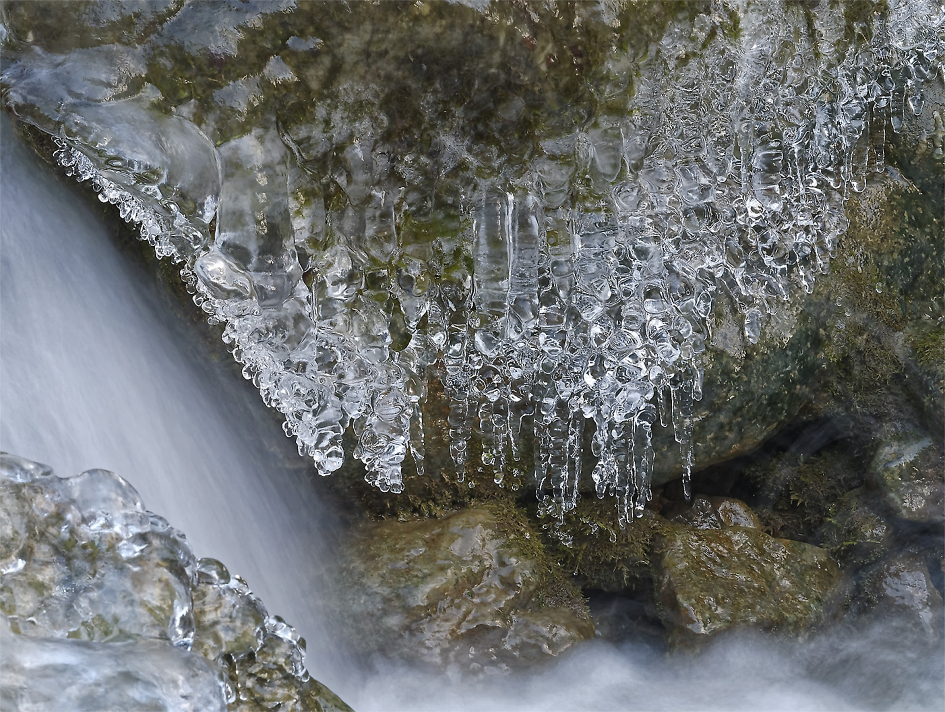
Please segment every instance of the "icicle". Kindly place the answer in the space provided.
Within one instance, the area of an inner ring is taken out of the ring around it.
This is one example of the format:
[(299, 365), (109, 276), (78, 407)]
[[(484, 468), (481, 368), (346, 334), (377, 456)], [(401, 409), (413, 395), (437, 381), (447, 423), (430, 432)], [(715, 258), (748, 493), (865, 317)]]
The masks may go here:
[[(667, 18), (666, 35), (638, 57), (616, 48), (614, 59), (641, 79), (630, 86), (605, 73), (593, 79), (610, 98), (587, 126), (559, 131), (552, 122), (536, 122), (526, 151), (483, 154), (478, 132), (434, 136), (457, 161), (448, 169), (385, 153), (367, 128), (320, 135), (318, 152), (299, 137), (315, 126), (260, 127), (217, 146), (206, 137), (221, 129), (210, 116), (200, 130), (182, 115), (163, 115), (151, 92), (117, 102), (86, 101), (78, 94), (66, 105), (46, 105), (71, 80), (43, 58), (12, 48), (17, 68), (9, 80), (19, 116), (44, 116), (42, 129), (54, 133), (56, 159), (68, 174), (88, 183), (163, 256), (181, 262), (198, 306), (224, 328), (225, 339), (265, 401), (285, 415), (286, 428), (323, 475), (341, 467), (341, 436), (351, 424), (371, 482), (392, 492), (402, 486), (400, 468), (407, 451), (423, 470), (423, 390), (414, 383), (438, 359), (449, 404), (449, 452), (463, 481), (473, 429), (482, 436), (483, 463), (503, 483), (507, 445), (517, 463), (524, 453), (521, 432), (535, 431), (535, 476), (540, 498), (549, 487), (555, 501), (542, 504), (560, 516), (579, 501), (583, 420), (594, 419), (595, 490), (617, 495), (622, 519), (640, 513), (649, 496), (652, 424), (674, 425), (687, 492), (693, 464), (692, 407), (703, 396), (701, 357), (712, 330), (713, 294), (724, 289), (744, 316), (745, 341), (760, 344), (765, 321), (797, 288), (811, 293), (816, 277), (827, 270), (846, 228), (844, 202), (884, 166), (887, 134), (924, 107), (923, 86), (939, 68), (945, 14), (933, 0), (879, 5), (848, 44), (842, 6), (822, 5), (809, 28), (800, 13), (779, 3), (757, 3), (701, 17), (705, 40), (683, 47), (693, 20)], [(443, 216), (465, 225), (429, 240), (423, 231)], [(945, 123), (936, 115), (932, 149), (941, 156)], [(365, 114), (339, 97), (338, 116)], [(41, 77), (49, 92), (34, 92), (31, 78)], [(329, 169), (320, 156), (324, 148), (338, 165)]]

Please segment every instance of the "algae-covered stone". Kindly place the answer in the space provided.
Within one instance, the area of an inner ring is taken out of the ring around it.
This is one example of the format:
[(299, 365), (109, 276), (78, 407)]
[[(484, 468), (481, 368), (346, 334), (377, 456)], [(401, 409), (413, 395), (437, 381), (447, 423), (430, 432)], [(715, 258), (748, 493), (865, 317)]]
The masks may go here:
[(665, 536), (658, 564), (657, 583), (661, 618), (670, 631), (670, 643), (687, 646), (728, 630), (750, 627), (800, 635), (822, 620), (839, 588), (840, 570), (823, 549), (799, 542), (772, 538), (760, 530), (741, 527), (702, 530), (680, 525)]
[(380, 650), (403, 659), (412, 659), (473, 674), (505, 670), (558, 655), (576, 643), (593, 635), (593, 626), (582, 598), (560, 573), (548, 565), (536, 538), (521, 518), (486, 508), (464, 510), (441, 519), (410, 521), (387, 521), (367, 526), (346, 550), (344, 578), (348, 588), (342, 604), (353, 644), (366, 652)]
[(887, 503), (897, 516), (907, 520), (921, 522), (940, 522), (945, 520), (945, 471), (941, 451), (929, 437), (911, 437), (907, 435), (884, 443), (880, 447), (870, 467), (870, 474), (875, 483), (882, 489)]

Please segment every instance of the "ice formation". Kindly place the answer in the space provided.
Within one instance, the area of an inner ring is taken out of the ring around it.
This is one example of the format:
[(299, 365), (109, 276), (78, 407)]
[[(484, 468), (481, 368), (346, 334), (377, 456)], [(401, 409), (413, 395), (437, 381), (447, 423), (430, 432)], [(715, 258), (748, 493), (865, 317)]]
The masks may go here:
[(255, 712), (282, 703), (284, 709), (341, 712), (350, 709), (310, 676), (304, 666), (305, 642), (281, 618), (270, 616), (245, 583), (213, 558), (196, 560), (184, 536), (161, 517), (146, 510), (134, 488), (116, 473), (92, 469), (72, 478), (58, 478), (45, 466), (2, 452), (0, 459), (0, 628), (4, 657), (0, 694), (4, 708), (74, 710), (133, 709)]
[(451, 453), (462, 478), (474, 433), (499, 483), (522, 454), (523, 433), (534, 433), (535, 483), (550, 509), (570, 510), (578, 498), (584, 425), (593, 420), (594, 486), (617, 496), (622, 520), (639, 513), (650, 496), (651, 430), (657, 419), (675, 430), (688, 487), (693, 406), (701, 397), (702, 364), (715, 301), (727, 294), (743, 317), (746, 341), (757, 343), (767, 318), (827, 270), (846, 226), (844, 201), (884, 165), (885, 133), (901, 129), (903, 113), (923, 110), (923, 83), (943, 73), (945, 9), (933, 0), (890, 0), (884, 4), (714, 1), (699, 4), (569, 3), (372, 4), (158, 2), (135, 9), (106, 2), (78, 8), (75, 20), (92, 28), (81, 43), (42, 37), (43, 23), (15, 4), (4, 19), (4, 99), (13, 113), (56, 137), (58, 162), (79, 180), (88, 180), (162, 255), (174, 259), (209, 319), (225, 323), (225, 338), (268, 404), (285, 415), (285, 429), (325, 475), (342, 466), (342, 433), (351, 426), (370, 481), (385, 491), (402, 490), (401, 466), (409, 451), (421, 470), (427, 370), (435, 364), (451, 402), (448, 423)]

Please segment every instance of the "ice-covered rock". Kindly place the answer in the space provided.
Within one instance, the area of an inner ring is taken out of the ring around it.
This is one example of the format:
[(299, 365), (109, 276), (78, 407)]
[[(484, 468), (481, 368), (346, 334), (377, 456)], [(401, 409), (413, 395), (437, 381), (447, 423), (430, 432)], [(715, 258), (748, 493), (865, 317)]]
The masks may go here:
[(72, 478), (59, 478), (47, 467), (6, 453), (0, 455), (0, 604), (4, 661), (0, 697), (18, 709), (49, 709), (50, 700), (61, 710), (145, 709), (164, 710), (263, 710), (278, 702), (302, 709), (341, 712), (350, 708), (311, 677), (304, 666), (304, 643), (290, 626), (270, 614), (239, 577), (232, 577), (223, 565), (211, 559), (196, 559), (183, 534), (146, 509), (134, 488), (123, 478), (107, 470), (90, 470)]
[[(701, 5), (582, 3), (575, 5), (338, 3), (84, 3), (53, 11), (43, 3), (11, 3), (4, 14), (4, 101), (17, 116), (56, 137), (59, 163), (141, 227), (142, 236), (178, 263), (198, 303), (224, 330), (233, 353), (324, 475), (343, 464), (342, 433), (351, 425), (370, 481), (387, 492), (403, 489), (401, 466), (408, 454), (422, 470), (427, 367), (437, 362), (450, 403), (449, 448), (461, 478), (474, 448), (499, 481), (522, 455), (521, 434), (534, 433), (534, 485), (555, 495), (548, 509), (573, 510), (582, 477), (617, 496), (622, 518), (639, 513), (650, 496), (655, 422), (672, 428), (677, 468), (688, 479), (707, 350), (743, 354), (772, 329), (792, 332), (788, 306), (827, 271), (848, 224), (843, 207), (885, 164), (885, 144), (926, 102), (924, 87), (942, 69), (944, 13), (933, 0), (890, 1), (884, 5), (717, 2)], [(582, 474), (583, 431), (592, 421), (594, 465)], [(763, 426), (728, 444), (737, 445), (771, 434)], [(729, 318), (716, 323), (715, 306), (729, 301)]]

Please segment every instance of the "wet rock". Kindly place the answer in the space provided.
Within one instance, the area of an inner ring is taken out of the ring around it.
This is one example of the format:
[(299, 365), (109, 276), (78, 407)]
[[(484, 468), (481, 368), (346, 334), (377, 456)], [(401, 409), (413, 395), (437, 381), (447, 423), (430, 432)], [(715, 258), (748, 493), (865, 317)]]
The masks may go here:
[(869, 473), (874, 483), (882, 490), (886, 503), (898, 517), (914, 522), (945, 522), (945, 466), (940, 449), (927, 437), (905, 435), (883, 443), (879, 449), (869, 468)]
[(414, 660), (468, 674), (494, 673), (546, 660), (593, 635), (593, 626), (583, 600), (562, 574), (549, 565), (535, 535), (513, 510), (484, 507), (464, 510), (441, 519), (412, 521), (386, 521), (368, 526), (347, 550), (343, 579), (347, 587), (342, 610), (354, 645), (366, 652), (378, 650), (402, 659)]
[(703, 530), (718, 529), (734, 526), (758, 529), (762, 528), (760, 520), (747, 504), (737, 499), (724, 497), (710, 496), (695, 496), (690, 504), (679, 504), (664, 513), (666, 517), (672, 521)]
[(876, 610), (887, 615), (909, 621), (913, 629), (932, 639), (942, 634), (942, 615), (943, 599), (932, 583), (928, 567), (922, 557), (914, 555), (904, 554), (892, 558), (882, 563), (870, 578), (871, 583), (870, 594), (875, 603)]
[(837, 504), (836, 514), (825, 522), (815, 539), (845, 566), (858, 568), (877, 560), (893, 546), (893, 528), (886, 520), (886, 516), (881, 501), (881, 496), (877, 491), (859, 487), (845, 494)]
[(839, 590), (840, 570), (823, 549), (799, 542), (772, 538), (760, 530), (741, 527), (708, 529), (680, 526), (666, 534), (657, 565), (657, 589), (661, 618), (668, 629), (670, 643), (679, 647), (697, 644), (725, 631), (750, 627), (800, 635), (823, 619)]

